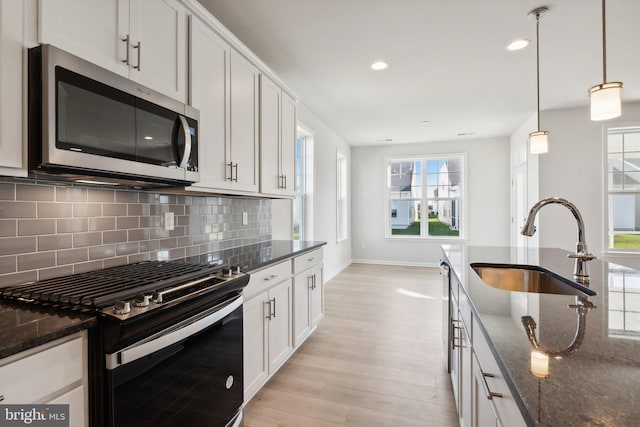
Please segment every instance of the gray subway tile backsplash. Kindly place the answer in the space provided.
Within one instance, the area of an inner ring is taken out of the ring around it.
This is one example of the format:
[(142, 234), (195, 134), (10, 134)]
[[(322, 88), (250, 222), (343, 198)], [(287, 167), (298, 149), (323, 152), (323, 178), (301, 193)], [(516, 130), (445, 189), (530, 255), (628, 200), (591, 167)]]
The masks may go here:
[[(62, 184), (38, 184), (29, 180), (12, 181), (0, 179), (0, 286), (88, 271), (141, 261), (175, 259), (271, 240), (271, 201), (267, 199), (249, 199), (211, 196), (167, 194), (152, 192), (91, 188)], [(174, 212), (175, 230), (165, 231), (163, 225), (163, 212)], [(248, 212), (249, 225), (242, 225), (242, 212)]]

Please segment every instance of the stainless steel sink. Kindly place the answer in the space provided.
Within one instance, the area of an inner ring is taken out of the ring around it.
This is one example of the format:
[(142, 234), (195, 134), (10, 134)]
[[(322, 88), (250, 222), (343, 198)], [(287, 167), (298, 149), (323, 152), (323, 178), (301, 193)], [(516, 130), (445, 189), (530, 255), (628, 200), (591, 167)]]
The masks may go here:
[(500, 264), (472, 263), (471, 267), (486, 284), (495, 288), (510, 291), (541, 293), (583, 296), (593, 296), (597, 293), (586, 287), (539, 267), (526, 265)]

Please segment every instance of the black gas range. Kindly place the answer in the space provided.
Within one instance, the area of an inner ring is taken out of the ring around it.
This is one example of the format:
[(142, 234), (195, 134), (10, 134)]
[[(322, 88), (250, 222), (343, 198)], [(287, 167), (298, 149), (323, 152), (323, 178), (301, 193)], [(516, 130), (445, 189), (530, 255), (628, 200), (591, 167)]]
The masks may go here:
[(55, 310), (69, 310), (93, 313), (98, 317), (98, 327), (90, 333), (90, 401), (92, 426), (124, 427), (204, 425), (211, 426), (236, 426), (241, 424), (242, 414), (240, 410), (243, 401), (242, 290), (250, 278), (237, 267), (223, 267), (216, 264), (182, 261), (148, 261), (2, 288), (0, 297), (6, 300), (48, 307)]

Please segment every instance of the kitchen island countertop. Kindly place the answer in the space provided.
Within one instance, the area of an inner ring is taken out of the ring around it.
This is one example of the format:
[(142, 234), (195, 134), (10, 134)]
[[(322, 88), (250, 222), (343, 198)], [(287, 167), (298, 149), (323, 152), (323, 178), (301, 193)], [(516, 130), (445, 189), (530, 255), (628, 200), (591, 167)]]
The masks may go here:
[(585, 318), (584, 337), (575, 350), (549, 362), (550, 376), (540, 380), (530, 373), (530, 357), (533, 346), (527, 336), (522, 320), (523, 316), (531, 316), (537, 324), (535, 333), (542, 349), (552, 352), (562, 352), (572, 344), (577, 334), (578, 316), (576, 306), (578, 296), (530, 293), (500, 290), (486, 285), (471, 267), (471, 263), (517, 264), (539, 266), (568, 279), (573, 277), (573, 260), (567, 258), (568, 252), (560, 249), (542, 248), (478, 247), (458, 245), (443, 245), (443, 251), (455, 276), (470, 299), (475, 314), (505, 377), (509, 378), (510, 386), (528, 424), (547, 426), (569, 425), (574, 426), (625, 426), (640, 425), (640, 407), (637, 403), (640, 398), (640, 271), (601, 260), (589, 261), (590, 288), (598, 294), (587, 299), (595, 306), (587, 311)]

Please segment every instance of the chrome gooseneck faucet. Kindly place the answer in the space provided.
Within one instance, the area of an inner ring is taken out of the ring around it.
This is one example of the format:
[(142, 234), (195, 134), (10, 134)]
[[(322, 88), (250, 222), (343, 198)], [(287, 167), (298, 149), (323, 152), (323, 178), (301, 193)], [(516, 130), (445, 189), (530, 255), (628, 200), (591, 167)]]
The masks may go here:
[(578, 283), (589, 284), (589, 276), (586, 262), (596, 258), (593, 254), (589, 253), (587, 247), (585, 240), (584, 223), (581, 215), (576, 206), (567, 200), (559, 197), (550, 197), (538, 201), (530, 210), (525, 223), (520, 234), (527, 236), (531, 236), (536, 232), (536, 228), (534, 224), (535, 218), (539, 210), (544, 206), (551, 204), (559, 204), (570, 210), (576, 220), (578, 229), (578, 239), (576, 253), (568, 255), (569, 258), (575, 258), (574, 278)]

